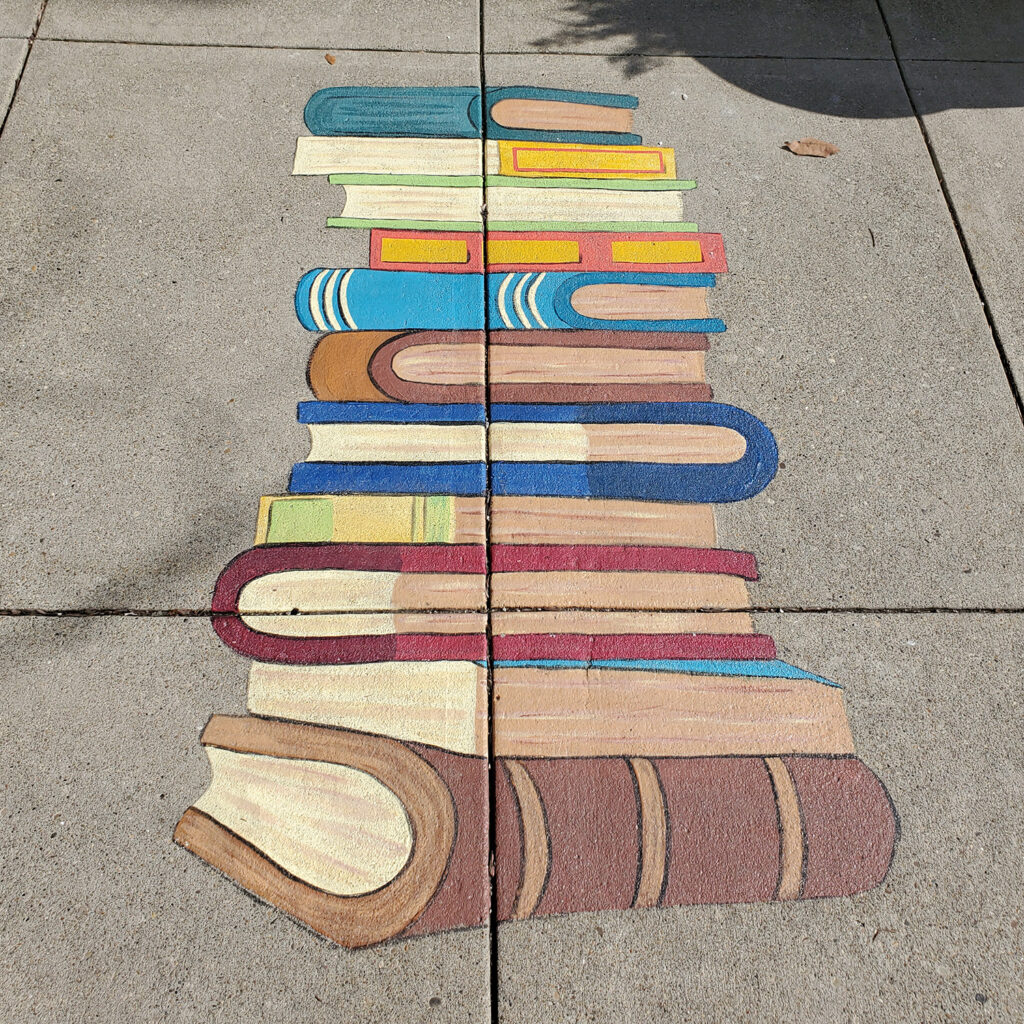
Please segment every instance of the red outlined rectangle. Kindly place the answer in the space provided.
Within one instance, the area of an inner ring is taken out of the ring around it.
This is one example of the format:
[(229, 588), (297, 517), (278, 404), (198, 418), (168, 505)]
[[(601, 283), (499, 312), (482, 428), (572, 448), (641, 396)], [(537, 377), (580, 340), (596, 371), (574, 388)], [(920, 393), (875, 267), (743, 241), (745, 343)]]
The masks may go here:
[[(496, 241), (572, 241), (579, 246), (579, 260), (571, 263), (489, 263), (486, 269), (491, 272), (534, 271), (567, 272), (618, 271), (670, 273), (727, 273), (727, 264), (722, 236), (714, 233), (660, 232), (527, 232), (490, 231), (487, 238)], [(450, 273), (481, 273), (483, 269), (483, 234), (474, 232), (424, 231), (376, 228), (371, 231), (370, 267), (377, 270), (420, 271)], [(382, 241), (386, 238), (437, 240), (456, 239), (466, 241), (469, 257), (468, 262), (452, 263), (430, 263), (384, 262), (381, 258)], [(641, 242), (697, 241), (703, 258), (700, 262), (678, 263), (646, 263), (613, 261), (612, 256), (612, 243), (618, 241)]]

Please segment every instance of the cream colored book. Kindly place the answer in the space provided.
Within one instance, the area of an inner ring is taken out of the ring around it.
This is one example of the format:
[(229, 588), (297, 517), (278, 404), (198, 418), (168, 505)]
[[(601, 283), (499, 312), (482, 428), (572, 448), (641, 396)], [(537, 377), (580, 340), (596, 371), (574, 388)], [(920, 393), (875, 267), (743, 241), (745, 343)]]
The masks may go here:
[[(469, 175), (481, 175), (482, 142), (478, 139), (382, 138), (306, 136), (298, 137), (292, 175), (324, 175), (334, 173), (373, 174)], [(495, 149), (495, 173), (501, 164)]]
[[(854, 752), (841, 689), (810, 678), (786, 678), (598, 668), (522, 668), (499, 665), (494, 668), (494, 755), (503, 757), (680, 756), (751, 756), (769, 754), (846, 754)], [(313, 666), (256, 663), (250, 673), (248, 708), (251, 714), (362, 731), (478, 756), (488, 755), (487, 669), (472, 662), (419, 662)]]
[(419, 463), (442, 462), (482, 462), (485, 457), (485, 427), (474, 424), (446, 424), (330, 423), (326, 424), (310, 424), (311, 446), (308, 460), (315, 462), (414, 462)]
[[(606, 222), (682, 222), (684, 190), (649, 191), (577, 188), (531, 189), (498, 186), (486, 189), (487, 216), (495, 221)], [(345, 184), (344, 218), (380, 221), (399, 221), (480, 222), (482, 191), (474, 188), (435, 187), (410, 185)]]
[[(654, 433), (637, 424), (600, 424), (502, 422), (490, 424), (490, 458), (506, 462), (636, 462), (672, 465), (725, 464), (741, 460), (746, 450), (746, 441), (740, 433), (725, 427), (688, 424), (662, 424)], [(340, 423), (332, 424), (310, 424), (311, 446), (308, 462), (434, 463), (481, 462), (485, 457), (484, 427), (477, 425), (424, 424)]]
[(486, 667), (467, 661), (437, 661), (328, 665), (296, 665), (254, 662), (249, 672), (248, 709), (252, 714), (359, 730), (438, 747), (465, 754), (486, 755), (488, 731)]
[(676, 170), (674, 151), (667, 147), (603, 145), (512, 140), (488, 141), (481, 147), (481, 141), (476, 139), (329, 137), (298, 137), (293, 167), (293, 175), (360, 174), (424, 175), (440, 176), (502, 175), (536, 179), (572, 178), (618, 180), (662, 180), (675, 178)]

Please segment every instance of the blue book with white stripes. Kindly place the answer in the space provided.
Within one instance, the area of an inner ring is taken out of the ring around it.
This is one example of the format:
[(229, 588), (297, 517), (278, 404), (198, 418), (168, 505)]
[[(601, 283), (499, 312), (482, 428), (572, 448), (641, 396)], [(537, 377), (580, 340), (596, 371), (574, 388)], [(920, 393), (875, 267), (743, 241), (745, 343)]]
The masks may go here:
[[(295, 296), (296, 313), (304, 328), (314, 331), (429, 329), (440, 330), (482, 330), (487, 326), (484, 315), (485, 289), (490, 328), (511, 330), (552, 329), (602, 329), (714, 333), (726, 330), (723, 321), (707, 316), (702, 290), (715, 286), (715, 274), (611, 273), (524, 273), (460, 274), (362, 269), (318, 268), (309, 271), (300, 279)], [(701, 310), (701, 315), (683, 318), (672, 314), (681, 309)]]

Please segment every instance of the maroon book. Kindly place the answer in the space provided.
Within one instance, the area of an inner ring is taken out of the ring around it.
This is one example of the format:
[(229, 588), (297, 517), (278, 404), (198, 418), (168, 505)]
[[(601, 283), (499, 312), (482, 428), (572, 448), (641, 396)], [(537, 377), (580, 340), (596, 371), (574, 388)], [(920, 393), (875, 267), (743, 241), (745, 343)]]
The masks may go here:
[[(310, 572), (310, 596), (315, 600), (318, 585), (314, 574), (323, 570), (355, 570), (396, 574), (394, 609), (437, 610), (437, 596), (430, 579), (445, 576), (444, 584), (467, 591), (464, 611), (481, 611), (486, 599), (484, 583), (488, 556), (495, 590), (500, 593), (504, 574), (530, 572), (628, 573), (633, 572), (721, 575), (747, 580), (757, 579), (756, 559), (748, 552), (717, 548), (604, 545), (510, 545), (430, 544), (301, 543), (253, 547), (235, 558), (219, 576), (212, 604), (214, 629), (226, 644), (257, 661), (299, 664), (335, 664), (401, 661), (460, 660), (480, 661), (489, 657), (486, 629), (425, 631), (422, 617), (407, 629), (399, 612), (390, 631), (361, 635), (297, 634), (292, 627), (286, 635), (258, 629), (244, 619), (238, 605), (245, 586), (282, 572)], [(579, 658), (585, 648), (591, 657), (774, 659), (775, 648), (769, 637), (720, 635), (660, 636), (627, 634), (612, 636), (496, 636), (492, 655), (497, 659)], [(344, 592), (338, 607), (313, 611), (347, 611)], [(608, 576), (608, 589), (616, 588), (616, 576)], [(455, 601), (441, 607), (456, 608)], [(289, 614), (283, 607), (276, 614)]]
[[(491, 892), (488, 869), (492, 845), (489, 793), (493, 781), (493, 844), (496, 910), (499, 921), (558, 913), (715, 903), (776, 901), (852, 895), (876, 886), (886, 877), (899, 833), (895, 810), (883, 785), (859, 759), (849, 756), (642, 758), (620, 757), (498, 760), (491, 781), (486, 760), (345, 730), (256, 719), (214, 716), (203, 735), (205, 746), (287, 762), (322, 763), (326, 775), (335, 764), (362, 771), (399, 798), (413, 836), (407, 863), (389, 880), (366, 893), (335, 895), (302, 876), (294, 863), (278, 863), (250, 836), (245, 838), (200, 806), (187, 810), (174, 838), (247, 889), (342, 945), (356, 947), (405, 936), (484, 924), (489, 919)], [(249, 790), (239, 795), (251, 820), (259, 797)], [(327, 823), (325, 835), (339, 835), (353, 823)], [(231, 795), (219, 792), (219, 806), (230, 806)]]

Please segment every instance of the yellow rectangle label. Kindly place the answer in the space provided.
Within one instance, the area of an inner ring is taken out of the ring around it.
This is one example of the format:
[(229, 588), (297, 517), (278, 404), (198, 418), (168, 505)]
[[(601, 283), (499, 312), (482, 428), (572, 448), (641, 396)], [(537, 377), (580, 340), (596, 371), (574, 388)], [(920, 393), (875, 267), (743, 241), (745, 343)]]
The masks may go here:
[(612, 241), (612, 263), (641, 264), (658, 264), (697, 263), (702, 262), (703, 256), (699, 240), (652, 240), (648, 241)]
[(674, 150), (670, 148), (639, 146), (612, 146), (525, 142), (502, 140), (499, 144), (500, 174), (513, 176), (648, 179), (675, 178)]
[(555, 264), (580, 262), (580, 252), (578, 242), (569, 240), (532, 239), (499, 239), (487, 241), (487, 264)]
[[(447, 496), (344, 495), (321, 498), (297, 498), (289, 496), (265, 496), (260, 499), (255, 544), (308, 542), (359, 543), (451, 543), (455, 540), (456, 516), (453, 497)], [(288, 514), (291, 509), (298, 509), (298, 514)], [(307, 509), (314, 515), (304, 515)]]
[(383, 237), (381, 244), (381, 252), (380, 259), (382, 263), (464, 264), (469, 262), (469, 253), (466, 241), (459, 239), (435, 239)]

